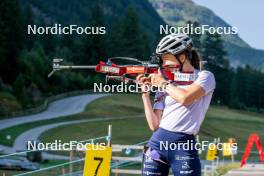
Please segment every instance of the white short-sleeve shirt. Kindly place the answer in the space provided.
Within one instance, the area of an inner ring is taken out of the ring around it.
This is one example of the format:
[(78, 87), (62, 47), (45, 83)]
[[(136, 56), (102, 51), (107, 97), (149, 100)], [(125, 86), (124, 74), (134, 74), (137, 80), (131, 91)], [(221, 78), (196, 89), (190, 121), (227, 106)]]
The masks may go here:
[[(198, 76), (194, 83), (202, 87), (205, 91), (205, 95), (199, 99), (193, 102), (192, 104), (185, 106), (179, 103), (167, 94), (163, 92), (156, 92), (153, 109), (163, 110), (162, 118), (160, 122), (160, 127), (166, 130), (176, 132), (182, 132), (188, 134), (197, 134), (204, 119), (206, 113), (209, 107), (215, 86), (215, 80), (214, 76), (211, 72), (203, 70), (198, 72), (196, 69)], [(182, 88), (186, 88), (190, 85), (179, 86), (178, 87)]]

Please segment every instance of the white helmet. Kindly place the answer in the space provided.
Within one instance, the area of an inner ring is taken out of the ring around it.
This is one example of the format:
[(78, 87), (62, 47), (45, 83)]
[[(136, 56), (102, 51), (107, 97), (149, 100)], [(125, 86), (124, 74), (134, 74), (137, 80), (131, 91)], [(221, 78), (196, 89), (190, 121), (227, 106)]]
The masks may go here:
[(172, 34), (168, 35), (161, 39), (161, 40), (158, 45), (156, 49), (156, 53), (157, 55), (161, 55), (167, 53), (169, 53), (175, 55), (185, 50), (188, 50), (192, 48), (193, 44), (191, 38), (187, 35), (182, 33), (178, 33), (176, 34)]

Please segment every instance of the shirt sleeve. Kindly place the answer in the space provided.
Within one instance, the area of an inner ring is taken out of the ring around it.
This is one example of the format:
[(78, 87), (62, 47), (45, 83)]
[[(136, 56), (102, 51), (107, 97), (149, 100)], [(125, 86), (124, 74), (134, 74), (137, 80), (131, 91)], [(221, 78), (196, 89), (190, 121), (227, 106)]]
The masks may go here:
[(214, 91), (216, 85), (215, 78), (213, 74), (214, 73), (212, 73), (208, 71), (202, 71), (198, 74), (198, 78), (195, 81), (194, 83), (198, 84), (200, 86), (204, 89), (205, 93), (206, 94), (207, 94), (212, 91)]
[(165, 100), (165, 93), (161, 92), (156, 92), (154, 100), (153, 109), (163, 110), (165, 107), (164, 98)]

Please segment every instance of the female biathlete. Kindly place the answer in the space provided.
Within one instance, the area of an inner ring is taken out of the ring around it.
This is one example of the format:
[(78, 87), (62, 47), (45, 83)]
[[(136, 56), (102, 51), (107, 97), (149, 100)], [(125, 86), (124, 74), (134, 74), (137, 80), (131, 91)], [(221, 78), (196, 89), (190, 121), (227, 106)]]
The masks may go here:
[[(141, 75), (137, 76), (137, 81), (142, 84), (142, 97), (147, 121), (150, 128), (154, 132), (145, 149), (143, 156), (142, 175), (161, 176), (168, 176), (170, 167), (175, 176), (197, 176), (201, 175), (201, 166), (196, 146), (194, 134), (197, 134), (202, 123), (210, 103), (215, 86), (215, 80), (214, 76), (211, 72), (204, 70), (199, 70), (199, 58), (197, 53), (193, 46), (192, 40), (186, 34), (171, 34), (163, 38), (159, 43), (156, 49), (156, 53), (162, 65), (162, 69), (157, 74), (153, 74), (148, 77)], [(162, 88), (163, 91), (156, 92), (154, 105), (152, 106), (149, 94), (146, 88), (150, 85)]]

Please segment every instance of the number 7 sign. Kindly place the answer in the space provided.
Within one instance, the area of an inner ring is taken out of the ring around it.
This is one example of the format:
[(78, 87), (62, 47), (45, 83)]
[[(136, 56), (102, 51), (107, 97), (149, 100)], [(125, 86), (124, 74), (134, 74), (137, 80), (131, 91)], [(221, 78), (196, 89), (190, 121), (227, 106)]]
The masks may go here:
[(90, 144), (89, 144), (87, 145), (86, 146), (86, 154), (84, 167), (84, 171), (83, 176), (109, 176), (110, 174), (110, 165), (111, 161), (112, 149), (111, 147), (105, 146), (104, 148), (96, 146), (94, 146)]

